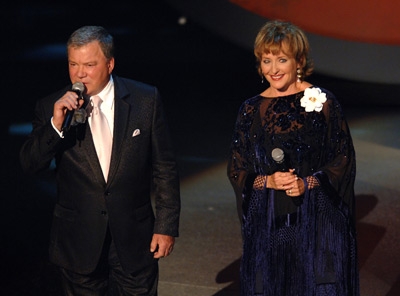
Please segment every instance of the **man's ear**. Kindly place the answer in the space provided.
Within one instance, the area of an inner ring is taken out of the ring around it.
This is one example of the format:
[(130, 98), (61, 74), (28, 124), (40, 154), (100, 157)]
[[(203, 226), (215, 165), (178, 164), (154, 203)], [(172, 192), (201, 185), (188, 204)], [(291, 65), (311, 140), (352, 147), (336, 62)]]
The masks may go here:
[(111, 74), (114, 68), (115, 62), (114, 58), (112, 57), (108, 62), (108, 73)]

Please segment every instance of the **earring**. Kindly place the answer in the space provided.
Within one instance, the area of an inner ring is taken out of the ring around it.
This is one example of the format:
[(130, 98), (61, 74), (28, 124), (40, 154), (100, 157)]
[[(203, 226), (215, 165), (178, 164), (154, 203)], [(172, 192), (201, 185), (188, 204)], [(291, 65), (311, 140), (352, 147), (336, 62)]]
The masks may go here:
[(262, 78), (261, 83), (264, 83), (264, 75), (261, 75)]
[(301, 77), (302, 77), (301, 73), (301, 69), (299, 68), (297, 68), (297, 82), (301, 82)]

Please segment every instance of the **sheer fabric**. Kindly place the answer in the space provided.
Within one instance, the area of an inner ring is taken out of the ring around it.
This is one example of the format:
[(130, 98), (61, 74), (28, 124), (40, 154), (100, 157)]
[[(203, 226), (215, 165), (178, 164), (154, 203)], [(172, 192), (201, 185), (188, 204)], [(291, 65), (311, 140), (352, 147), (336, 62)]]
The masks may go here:
[[(271, 98), (256, 96), (244, 102), (240, 108), (234, 132), (228, 169), (228, 176), (236, 194), (239, 214), (242, 222), (243, 252), (241, 267), (241, 295), (255, 295), (256, 278), (262, 278), (263, 295), (317, 295), (317, 284), (333, 284), (340, 295), (359, 295), (354, 216), (354, 200), (355, 154), (349, 130), (340, 105), (332, 93), (322, 89), (327, 95), (327, 99), (321, 112), (307, 112), (299, 104), (304, 92), (282, 97)], [(265, 188), (265, 176), (272, 174), (279, 169), (271, 156), (271, 151), (278, 147), (284, 151), (286, 160), (307, 185), (304, 196), (291, 198), (282, 191)]]

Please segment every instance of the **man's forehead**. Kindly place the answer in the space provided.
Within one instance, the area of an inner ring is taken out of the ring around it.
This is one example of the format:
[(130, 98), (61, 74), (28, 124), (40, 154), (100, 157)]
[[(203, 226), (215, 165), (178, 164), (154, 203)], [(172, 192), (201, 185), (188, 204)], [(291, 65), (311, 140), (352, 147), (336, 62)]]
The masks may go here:
[(105, 58), (104, 54), (97, 41), (97, 44), (92, 43), (84, 44), (86, 45), (74, 46), (70, 46), (67, 51), (68, 59), (71, 59), (71, 56), (77, 57), (77, 56), (81, 57), (85, 57), (85, 56), (94, 58), (95, 57), (103, 57)]

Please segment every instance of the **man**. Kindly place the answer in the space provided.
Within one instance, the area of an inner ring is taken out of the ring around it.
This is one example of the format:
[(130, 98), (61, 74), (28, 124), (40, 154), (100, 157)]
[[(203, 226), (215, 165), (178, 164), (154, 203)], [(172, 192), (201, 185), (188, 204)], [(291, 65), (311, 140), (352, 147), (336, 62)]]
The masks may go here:
[[(67, 45), (70, 81), (74, 85), (84, 83), (83, 99), (79, 99), (79, 92), (71, 91), (71, 85), (39, 101), (36, 106), (32, 133), (22, 147), (20, 157), (24, 171), (33, 173), (47, 168), (55, 157), (58, 201), (55, 207), (50, 240), (50, 260), (60, 267), (65, 295), (106, 295), (107, 291), (112, 295), (157, 295), (158, 269), (158, 259), (170, 255), (174, 245), (174, 237), (178, 236), (178, 227), (180, 207), (179, 184), (175, 159), (157, 88), (145, 84), (111, 75), (114, 67), (113, 38), (103, 27), (87, 26), (79, 29), (70, 36)], [(78, 110), (86, 110), (87, 119), (84, 123), (68, 125), (64, 122), (68, 111), (78, 114)], [(156, 213), (154, 217), (150, 194), (154, 194)]]

